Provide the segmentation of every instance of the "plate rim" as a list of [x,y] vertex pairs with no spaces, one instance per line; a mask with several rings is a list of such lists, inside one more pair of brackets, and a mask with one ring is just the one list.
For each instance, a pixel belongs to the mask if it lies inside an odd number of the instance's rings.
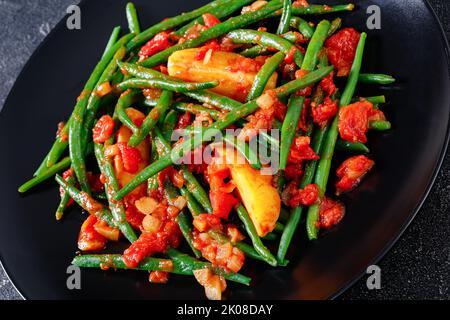
[[[371,259],[371,264],[376,264],[381,261],[403,235],[415,218],[428,198],[442,168],[443,163],[449,148],[450,138],[450,112],[447,121],[446,137],[443,142],[439,156],[432,174],[425,190],[413,210],[409,213],[408,217],[393,237],[386,244],[380,252]],[[54,35],[69,15],[66,13],[34,50],[22,68],[15,80],[0,110],[0,115],[2,114],[5,106],[9,104],[12,94],[16,89],[16,85],[22,78],[31,64],[33,59]],[[446,57],[448,73],[450,78],[450,49],[449,40],[445,32],[442,24],[435,10],[430,4],[428,0],[422,0],[426,8],[428,9],[437,25],[444,48]],[[334,300],[338,298],[349,289],[364,276],[365,270],[363,269],[352,277],[335,292],[326,298],[330,300]],[[11,273],[3,262],[4,259],[0,252],[0,267],[2,267],[7,278],[12,286],[23,300],[32,300],[26,296],[23,289],[18,287]],[[84,6],[89,0],[82,0],[76,5]]]

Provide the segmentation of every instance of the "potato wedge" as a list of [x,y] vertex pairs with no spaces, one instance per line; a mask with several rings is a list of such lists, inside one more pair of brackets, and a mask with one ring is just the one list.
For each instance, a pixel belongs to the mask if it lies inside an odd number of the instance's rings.
[[[173,53],[168,60],[168,71],[169,75],[186,81],[194,82],[198,82],[218,80],[220,85],[210,90],[241,102],[245,101],[260,66],[254,59],[247,58],[235,53],[219,51],[209,51],[204,53],[205,48],[184,49]],[[266,90],[275,88],[278,74],[274,73],[266,85]]]
[[273,231],[280,214],[281,206],[281,200],[276,188],[271,184],[272,176],[262,175],[259,171],[252,168],[244,158],[233,149],[229,148],[221,148],[219,147],[215,149],[221,160],[229,166],[231,173],[231,177],[239,193],[243,204],[247,210],[259,236],[262,237]]

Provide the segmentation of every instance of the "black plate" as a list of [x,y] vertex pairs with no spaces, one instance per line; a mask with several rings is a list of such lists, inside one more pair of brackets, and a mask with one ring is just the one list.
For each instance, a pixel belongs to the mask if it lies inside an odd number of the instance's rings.
[[[255,277],[254,285],[248,288],[232,284],[229,298],[321,299],[335,296],[362,274],[366,267],[381,257],[411,221],[425,198],[437,173],[447,142],[450,107],[449,93],[450,89],[447,45],[440,26],[429,6],[422,1],[366,0],[358,2],[358,11],[342,15],[346,24],[366,31],[366,7],[375,3],[381,7],[382,30],[368,31],[369,37],[363,70],[367,72],[382,72],[394,75],[400,80],[392,88],[361,86],[361,94],[386,94],[390,103],[384,108],[395,129],[386,134],[372,134],[369,145],[376,161],[376,168],[358,189],[344,198],[347,206],[347,215],[340,226],[314,243],[307,243],[302,236],[297,240],[290,253],[291,265],[287,268],[275,269],[260,265],[243,270]],[[203,289],[191,278],[173,277],[167,286],[149,285],[146,274],[141,272],[104,272],[97,270],[82,270],[82,290],[67,290],[66,285],[66,269],[75,253],[77,233],[82,220],[77,210],[72,210],[61,224],[52,218],[58,199],[55,183],[50,182],[21,198],[15,188],[29,177],[44,156],[53,140],[57,122],[68,117],[75,100],[96,61],[113,26],[120,24],[125,27],[124,8],[126,0],[82,1],[82,31],[69,31],[65,26],[65,21],[59,24],[28,62],[10,94],[0,118],[0,176],[2,180],[0,188],[0,249],[3,265],[18,289],[27,299],[122,298],[153,299],[204,298]],[[165,1],[136,1],[144,25],[152,24],[164,18],[201,5],[204,1],[169,0]]]

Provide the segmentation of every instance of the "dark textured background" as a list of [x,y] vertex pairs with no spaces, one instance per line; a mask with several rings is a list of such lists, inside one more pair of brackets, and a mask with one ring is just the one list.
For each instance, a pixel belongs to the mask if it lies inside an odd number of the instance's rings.
[[[379,264],[382,270],[382,290],[369,291],[366,287],[366,278],[359,281],[341,297],[345,299],[450,299],[450,156],[448,152],[439,176],[426,202],[413,222],[401,238]],[[35,49],[53,27],[65,14],[66,8],[77,1],[72,0],[0,0],[0,75],[0,107],[4,102],[8,93],[21,69]],[[450,39],[450,0],[429,0],[443,24],[448,39]],[[0,299],[17,299],[21,298],[8,280],[2,268],[0,266]]]

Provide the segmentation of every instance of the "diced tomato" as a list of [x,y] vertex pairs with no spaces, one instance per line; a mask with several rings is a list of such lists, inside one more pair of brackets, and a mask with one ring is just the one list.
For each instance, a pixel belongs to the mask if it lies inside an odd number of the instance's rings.
[[138,171],[139,167],[139,162],[142,160],[141,157],[139,150],[133,147],[128,146],[128,144],[123,142],[122,142],[117,143],[117,144],[119,148],[121,155],[125,171],[129,172],[130,173],[135,173]]
[[60,139],[62,141],[66,141],[68,140],[68,136],[67,132],[65,133],[63,133],[63,130],[66,124],[64,123],[66,122],[59,122],[57,128],[56,137]]
[[339,112],[339,130],[341,138],[347,141],[354,142],[360,142],[364,143],[367,142],[366,132],[368,131],[369,123],[370,119],[385,119],[383,114],[380,110],[374,109],[372,104],[367,101],[360,101],[341,108]]
[[136,229],[140,229],[142,225],[142,222],[145,216],[145,215],[135,208],[134,204],[128,204],[126,208],[126,219],[129,224],[134,228]]
[[292,6],[296,8],[301,7],[308,7],[309,5],[308,1],[306,0],[295,0],[292,4]]
[[132,243],[130,247],[124,251],[123,260],[127,267],[132,268],[137,267],[143,259],[156,253],[161,253],[167,250],[168,246],[175,248],[179,245],[181,233],[177,223],[167,215],[159,217],[163,220],[158,232],[144,232],[140,235],[139,239]]
[[364,155],[358,155],[360,156],[355,156],[348,159],[343,162],[336,172],[338,178],[340,178],[336,185],[336,192],[338,195],[342,193],[350,191],[356,187],[360,182],[365,175],[372,169],[375,163]]
[[169,32],[165,31],[159,33],[142,47],[139,53],[140,60],[142,61],[151,56],[172,46],[172,44],[170,41],[169,36]]
[[289,205],[293,208],[297,207],[301,205],[306,206],[310,206],[315,203],[318,199],[319,195],[319,189],[317,185],[315,184],[310,184],[306,186],[305,187],[305,188],[297,190],[294,191],[292,196],[289,202]]
[[237,248],[232,246],[231,243],[220,243],[214,239],[210,237],[207,233],[200,233],[195,230],[194,233],[194,241],[193,243],[195,248],[201,251],[203,257],[214,265],[222,267],[230,271],[234,272],[238,272],[242,267],[245,261],[245,257],[243,253]]
[[336,225],[341,221],[344,216],[345,212],[345,206],[340,202],[324,197],[321,201],[320,205],[319,214],[319,220],[317,223],[317,227],[320,229],[330,229]]
[[201,214],[199,215],[198,215],[194,218],[193,223],[194,227],[200,232],[205,232],[211,229],[213,229],[217,228],[221,226],[221,222],[219,217],[215,215],[207,214]]
[[325,43],[326,48],[328,57],[330,61],[335,67],[338,71],[337,72],[337,76],[340,77],[347,76],[351,69],[355,55],[357,46],[360,38],[360,33],[352,28],[344,28],[328,39]]
[[302,136],[300,137],[295,138],[294,143],[292,144],[288,159],[289,164],[290,163],[299,163],[303,160],[317,160],[320,158],[319,157],[310,146],[310,138],[305,136]]
[[204,26],[208,28],[210,28],[216,25],[221,23],[221,22],[218,18],[213,15],[209,13],[206,13],[202,15],[202,17],[204,22]]
[[209,192],[212,207],[213,209],[213,214],[220,218],[227,219],[230,212],[238,203],[238,200],[230,193],[233,188],[230,188],[229,183],[225,183],[224,180],[229,178],[231,174],[229,168],[222,166],[212,164],[208,166],[207,177],[209,181],[210,187],[210,194]]
[[239,203],[237,199],[232,195],[221,191],[210,191],[210,197],[211,203],[213,210],[213,214],[220,218],[227,219],[230,212],[233,208],[235,206]]
[[296,51],[300,50],[295,46],[292,46],[290,50],[286,55],[285,60],[284,58],[285,63],[290,64],[294,62],[294,58],[296,53]]
[[157,271],[151,271],[149,277],[149,282],[154,283],[161,283],[163,284],[168,282],[169,278],[169,274],[168,272],[156,270]]
[[298,163],[294,164],[289,164],[287,165],[284,173],[285,173],[285,175],[286,179],[290,180],[299,181],[303,174],[303,170],[301,164],[296,164]]
[[297,123],[297,128],[307,133],[309,125],[308,122],[308,116],[310,111],[311,105],[311,100],[308,98],[306,98],[304,103],[298,124]]
[[192,120],[192,116],[190,113],[186,112],[179,116],[175,129],[184,129],[191,124]]
[[184,179],[180,172],[176,170],[173,166],[169,166],[163,170],[158,174],[158,184],[160,188],[164,188],[164,183],[166,179],[169,179],[174,186],[180,188],[184,185]]
[[81,227],[78,239],[78,248],[83,251],[95,251],[103,249],[105,246],[107,241],[105,237],[101,235],[96,231],[94,227],[98,220],[95,216],[91,215],[84,221]]
[[314,123],[318,124],[320,127],[324,127],[328,122],[329,120],[335,116],[338,110],[338,107],[336,102],[329,97],[326,97],[322,103],[316,106],[312,106],[312,115]]
[[322,79],[319,85],[325,92],[328,96],[332,96],[336,91],[336,85],[335,85],[333,80],[334,74],[334,72],[332,72]]

